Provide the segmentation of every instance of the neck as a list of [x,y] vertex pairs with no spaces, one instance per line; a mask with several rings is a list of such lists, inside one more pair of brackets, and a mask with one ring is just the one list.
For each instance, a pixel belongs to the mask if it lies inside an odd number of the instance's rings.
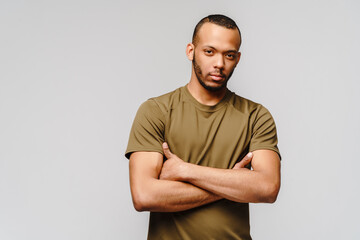
[[192,75],[191,79],[187,87],[190,93],[196,100],[202,104],[206,105],[211,106],[215,105],[221,101],[226,94],[227,90],[227,88],[225,87],[216,91],[210,91],[206,89],[201,85],[196,77],[197,76]]

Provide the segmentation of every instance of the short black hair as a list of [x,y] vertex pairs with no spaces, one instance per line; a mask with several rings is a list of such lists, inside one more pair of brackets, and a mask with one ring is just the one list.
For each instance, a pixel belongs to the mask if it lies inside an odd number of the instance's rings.
[[205,17],[199,21],[194,30],[192,40],[192,42],[195,46],[199,38],[197,36],[198,32],[203,24],[208,22],[211,23],[230,29],[237,29],[239,33],[240,37],[240,46],[241,44],[241,39],[242,41],[241,34],[240,29],[239,29],[234,20],[224,15],[218,14],[215,14]]

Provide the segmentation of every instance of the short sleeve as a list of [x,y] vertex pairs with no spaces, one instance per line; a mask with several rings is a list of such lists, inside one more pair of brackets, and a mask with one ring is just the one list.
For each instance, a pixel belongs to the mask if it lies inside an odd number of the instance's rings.
[[267,149],[272,150],[278,153],[281,160],[280,152],[277,145],[278,143],[277,132],[275,123],[273,117],[267,109],[260,104],[257,109],[253,112],[251,116],[252,126],[252,135],[251,137],[249,151],[252,151],[262,149]]
[[132,153],[138,151],[149,151],[158,152],[162,153],[162,144],[164,141],[164,134],[165,118],[163,113],[160,109],[155,100],[149,99],[140,106],[135,117],[130,133],[129,138],[128,145],[126,150],[125,157],[129,159],[131,154]]

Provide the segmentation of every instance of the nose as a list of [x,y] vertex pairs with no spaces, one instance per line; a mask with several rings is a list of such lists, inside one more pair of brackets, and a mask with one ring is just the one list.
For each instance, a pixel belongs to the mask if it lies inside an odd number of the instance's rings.
[[224,67],[225,61],[224,63],[224,58],[223,56],[219,54],[219,55],[216,56],[214,63],[214,67],[219,69],[223,69]]

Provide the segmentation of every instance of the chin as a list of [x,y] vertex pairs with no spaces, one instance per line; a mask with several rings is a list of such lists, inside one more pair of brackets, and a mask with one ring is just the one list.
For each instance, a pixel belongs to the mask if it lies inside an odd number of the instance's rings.
[[197,79],[198,81],[204,89],[205,89],[212,92],[217,92],[225,88],[226,88],[228,79],[225,76],[224,80],[220,81],[215,81],[208,76],[203,78],[202,78],[200,74],[196,74]]
[[205,82],[205,86],[206,85],[210,88],[224,89],[222,88],[226,87],[227,83],[227,80],[219,81],[214,81],[210,80],[210,81]]
[[226,83],[221,83],[223,84],[206,84],[202,85],[205,89],[210,91],[214,92],[224,89],[226,87]]

